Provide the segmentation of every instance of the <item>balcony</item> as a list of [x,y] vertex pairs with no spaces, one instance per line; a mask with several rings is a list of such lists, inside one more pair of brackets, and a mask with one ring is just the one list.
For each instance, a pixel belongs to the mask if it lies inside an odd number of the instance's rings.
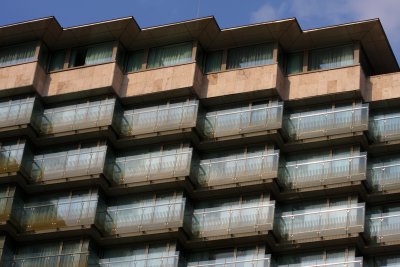
[[36,242],[36,244],[30,244],[18,245],[17,248],[7,247],[6,251],[7,255],[3,255],[3,259],[2,263],[6,266],[56,266],[84,267],[91,263],[91,259],[93,254],[88,247],[89,240],[82,239],[84,240],[58,241],[50,243]]
[[26,171],[29,170],[29,164],[27,160],[31,154],[28,146],[24,140],[20,140],[12,142],[5,142],[0,145],[0,177],[14,176],[17,173],[21,173],[25,174],[30,172]]
[[15,65],[0,67],[0,96],[15,95],[30,92],[39,91],[46,78],[46,73],[36,60],[31,62],[23,63]]
[[98,199],[97,193],[92,195],[78,196],[71,198],[67,196],[63,196],[52,198],[50,197],[42,201],[27,201],[24,206],[20,224],[23,232],[33,233],[42,232],[48,232],[72,229],[81,229],[95,224]]
[[214,73],[205,74],[202,79],[201,88],[199,95],[201,99],[211,99],[217,97],[232,97],[236,95],[245,93],[250,94],[258,94],[264,97],[270,96],[278,94],[278,90],[280,90],[280,86],[283,82],[283,77],[277,64],[269,64],[271,65],[266,65],[240,69],[235,69]]
[[361,257],[357,257],[357,258],[345,260],[340,259],[328,260],[310,260],[306,262],[301,263],[287,264],[282,265],[280,264],[275,266],[278,267],[363,267],[363,258]]
[[303,99],[320,96],[325,96],[339,94],[347,94],[352,96],[357,95],[361,96],[366,94],[366,85],[365,76],[360,65],[354,65],[352,66],[344,67],[333,69],[320,70],[297,74],[289,75],[286,81],[284,91],[281,96],[285,100],[294,100]]
[[308,112],[290,115],[287,119],[284,120],[284,129],[290,140],[295,141],[312,138],[319,137],[366,131],[368,128],[368,105],[361,105],[352,107],[340,108],[333,110],[329,110],[312,112]]
[[396,191],[400,190],[400,161],[393,161],[391,162],[387,162],[378,164],[374,164],[369,168],[368,173],[367,180],[369,184],[374,192],[389,192]]
[[366,180],[367,158],[366,153],[361,153],[358,155],[351,155],[313,161],[287,162],[282,169],[278,178],[278,182],[287,189],[292,190],[300,190],[308,188],[323,186],[323,187],[336,185],[341,186],[345,183]]
[[370,137],[374,143],[383,143],[387,142],[400,141],[400,113],[392,113],[394,114],[377,115],[372,117],[370,121],[370,125],[369,130]]
[[199,184],[202,187],[209,187],[232,186],[243,183],[245,184],[254,183],[259,183],[263,181],[277,177],[279,158],[279,151],[263,151],[261,152],[251,153],[244,155],[239,154],[222,158],[204,159],[199,162],[198,166],[194,166],[194,175],[195,182]]
[[19,212],[23,204],[20,198],[16,193],[16,187],[14,186],[2,186],[0,189],[0,224],[7,224],[9,221],[14,224],[17,224],[19,219]]
[[400,72],[394,72],[396,73],[391,73],[380,75],[372,76],[368,77],[366,101],[371,102],[378,102],[386,100],[395,100],[400,98]]
[[123,117],[120,128],[119,134],[123,136],[135,136],[155,133],[153,134],[171,131],[177,131],[196,127],[197,115],[199,105],[197,100],[189,100],[185,102],[168,104],[146,108],[141,108],[125,111]]
[[98,213],[99,221],[104,222],[102,232],[107,236],[134,236],[152,232],[169,232],[173,229],[177,229],[183,226],[183,221],[186,201],[185,198],[179,198],[175,199],[171,198],[164,201],[162,199],[157,201],[157,203],[153,203],[149,200],[145,200],[130,204],[118,206],[112,206],[107,209],[107,211]]
[[223,137],[256,133],[271,130],[275,130],[281,128],[282,121],[283,103],[276,103],[269,105],[264,105],[260,107],[250,107],[228,110],[223,110],[215,112],[208,112],[202,119],[200,129],[201,133],[208,139],[215,139]]
[[112,182],[116,185],[133,185],[146,184],[166,181],[169,179],[177,180],[174,178],[188,177],[190,173],[192,154],[192,148],[181,148],[166,150],[160,152],[139,154],[131,156],[117,158],[114,167]]
[[211,238],[225,238],[240,235],[258,235],[261,231],[265,233],[272,229],[275,205],[274,201],[269,201],[267,202],[261,202],[258,204],[253,203],[240,206],[233,205],[229,207],[224,207],[208,208],[201,210],[195,210],[193,214],[192,223],[192,233],[195,237],[208,239]]
[[33,97],[27,97],[27,98],[11,100],[4,102],[0,102],[0,131],[6,131],[15,129],[19,129],[25,127],[29,124],[33,124],[34,120],[32,115],[34,110],[34,105],[37,109],[37,99]]
[[390,213],[384,213],[376,215],[372,215],[367,218],[366,224],[366,235],[372,244],[379,245],[383,245],[400,244],[400,212],[392,212]]
[[197,90],[201,73],[196,64],[197,63],[189,63],[178,65],[153,69],[149,69],[142,71],[129,73],[125,75],[122,84],[121,89],[119,92],[120,97],[145,97],[157,93],[159,95],[171,97],[172,96],[180,96],[192,94],[193,90]]
[[66,98],[65,94],[96,95],[114,92],[118,92],[122,79],[122,73],[115,62],[106,63],[95,65],[91,65],[76,67],[58,71],[54,71],[48,74],[46,82],[42,91],[41,95],[46,97],[55,96]]
[[179,259],[179,252],[175,252],[174,256],[169,253],[168,255],[164,255],[160,257],[150,255],[146,258],[145,255],[135,255],[123,257],[114,258],[106,259],[101,259],[98,265],[88,265],[94,267],[111,267],[118,266],[125,267],[123,266],[130,267],[142,266],[154,267],[158,266],[161,267],[178,267]]
[[263,267],[270,267],[270,265],[271,259],[269,255],[264,256],[266,257],[260,258],[246,259],[246,257],[234,259],[226,258],[228,259],[219,259],[215,260],[203,261],[196,263],[188,263],[187,266],[190,267],[217,267],[238,266],[242,266]]
[[41,135],[57,134],[84,130],[88,130],[92,128],[99,128],[111,126],[113,123],[115,104],[115,99],[107,99],[105,100],[90,102],[75,105],[49,109],[44,110],[43,114],[40,115],[38,128]]
[[282,241],[299,242],[305,242],[308,240],[313,240],[341,238],[360,233],[364,230],[365,203],[359,203],[359,204],[346,207],[334,207],[308,212],[307,210],[301,211],[291,214],[284,213],[279,217],[278,231]]
[[21,256],[17,255],[15,257],[12,261],[7,263],[7,266],[64,266],[83,267],[88,266],[89,262],[89,252],[66,252],[62,253],[55,253],[51,255],[32,254],[28,255]]
[[94,176],[98,176],[106,172],[105,166],[107,150],[107,146],[100,146],[96,147],[91,147],[65,151],[46,154],[35,155],[31,163],[30,182],[46,184],[51,183],[57,183],[74,180],[79,180]]

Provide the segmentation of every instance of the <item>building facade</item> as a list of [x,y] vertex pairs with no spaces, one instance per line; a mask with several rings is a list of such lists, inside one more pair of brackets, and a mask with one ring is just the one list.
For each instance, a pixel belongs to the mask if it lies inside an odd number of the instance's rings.
[[400,266],[400,101],[400,76],[399,67],[379,20],[371,20],[303,31],[295,18],[221,30],[212,17],[141,29],[131,17],[63,29],[54,17],[49,17],[0,27],[0,254],[2,266],[108,267],[117,266],[209,267],[328,266],[367,267]]

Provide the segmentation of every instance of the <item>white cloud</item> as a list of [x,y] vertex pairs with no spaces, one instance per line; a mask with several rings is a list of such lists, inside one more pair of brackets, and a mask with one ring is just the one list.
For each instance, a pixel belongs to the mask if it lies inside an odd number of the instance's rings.
[[250,15],[250,19],[251,23],[291,17],[295,17],[299,19],[301,26],[308,25],[313,25],[316,27],[375,18],[380,18],[384,28],[397,54],[400,55],[400,37],[398,34],[400,27],[400,0],[282,0],[274,5],[269,1],[264,4]]

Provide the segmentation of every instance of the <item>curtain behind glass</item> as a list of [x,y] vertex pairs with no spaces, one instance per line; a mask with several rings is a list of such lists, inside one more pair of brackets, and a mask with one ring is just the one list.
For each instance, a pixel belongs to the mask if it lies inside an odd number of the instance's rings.
[[66,54],[66,51],[64,50],[59,50],[61,51],[57,51],[52,54],[51,57],[49,64],[48,70],[51,71],[59,70],[63,69],[64,62]]
[[207,54],[205,69],[205,73],[220,71],[221,70],[221,66],[223,54],[223,51],[214,51]]
[[28,44],[24,44],[16,46],[8,47],[0,50],[0,67],[17,64],[26,62],[33,61],[35,57],[36,43],[26,43]]
[[353,45],[342,46],[338,47],[323,49],[312,51],[310,52],[309,63],[309,70],[327,69],[332,68],[340,67],[350,65],[352,65],[354,61],[353,52]]
[[143,61],[144,54],[144,50],[139,50],[141,51],[135,51],[130,54],[128,60],[126,68],[126,72],[130,72],[137,71],[141,70]]
[[227,69],[243,68],[248,67],[261,65],[268,64],[272,63],[273,55],[273,44],[265,44],[263,45],[251,46],[232,49],[229,50],[228,56],[228,60]]
[[286,70],[287,74],[293,74],[302,72],[303,68],[303,54],[301,51],[300,53],[290,54],[288,56],[287,65]]
[[108,62],[110,62],[112,59],[113,48],[112,43],[104,43],[106,44],[96,45],[98,46],[89,47],[87,50],[85,61],[85,65],[98,64]]
[[186,63],[191,62],[192,58],[192,42],[187,42],[189,43],[185,43],[155,48],[150,49],[149,53],[148,62],[147,68],[153,68],[173,65]]

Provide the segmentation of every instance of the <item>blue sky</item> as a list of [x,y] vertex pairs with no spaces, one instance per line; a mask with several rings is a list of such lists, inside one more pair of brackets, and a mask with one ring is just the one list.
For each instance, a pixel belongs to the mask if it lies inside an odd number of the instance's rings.
[[63,27],[67,27],[128,16],[134,16],[141,28],[212,15],[215,16],[221,28],[230,27],[271,20],[296,17],[299,21],[302,28],[306,29],[373,18],[380,18],[399,62],[400,56],[400,0],[78,0],[0,0],[1,13],[0,20],[0,25],[49,16],[55,16]]

